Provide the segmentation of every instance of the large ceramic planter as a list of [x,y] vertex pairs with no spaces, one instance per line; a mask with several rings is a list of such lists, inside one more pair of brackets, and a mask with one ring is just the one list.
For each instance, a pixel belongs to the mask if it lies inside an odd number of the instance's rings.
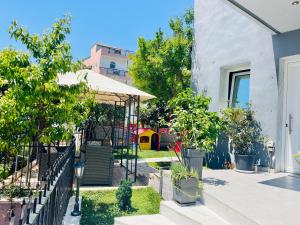
[[183,158],[183,162],[184,164],[189,170],[192,169],[197,172],[199,179],[202,179],[203,161],[205,154],[203,151],[196,149],[189,148],[184,150],[182,154]]
[[188,179],[184,179],[176,182],[174,186],[173,187],[173,199],[180,204],[185,205],[195,204],[197,199],[198,187],[199,181],[195,178],[190,178]]
[[235,160],[236,168],[237,170],[248,171],[254,171],[255,157],[255,155],[243,155],[235,154]]

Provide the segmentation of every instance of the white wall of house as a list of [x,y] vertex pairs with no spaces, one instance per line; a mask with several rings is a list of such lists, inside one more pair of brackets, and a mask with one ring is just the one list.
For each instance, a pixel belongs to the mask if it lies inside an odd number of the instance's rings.
[[194,88],[199,92],[204,91],[212,98],[211,111],[218,111],[227,106],[228,90],[229,85],[228,72],[236,70],[251,69],[250,82],[250,101],[255,112],[257,120],[261,122],[264,134],[276,142],[277,108],[278,92],[276,70],[275,66],[272,39],[272,32],[244,14],[238,9],[231,5],[225,0],[195,0],[195,37],[193,63],[193,72],[192,81]]

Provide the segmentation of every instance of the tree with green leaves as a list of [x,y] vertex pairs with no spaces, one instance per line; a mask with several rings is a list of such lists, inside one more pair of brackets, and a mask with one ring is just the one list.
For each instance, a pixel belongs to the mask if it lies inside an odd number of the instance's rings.
[[179,93],[190,86],[191,70],[191,56],[193,40],[193,23],[194,19],[192,10],[187,10],[183,18],[176,17],[176,18],[170,20],[169,25],[173,32],[172,37],[166,37],[161,29],[157,32],[153,40],[147,40],[144,38],[138,38],[138,49],[135,55],[131,55],[132,64],[129,70],[129,74],[132,76],[134,85],[156,96],[160,100],[168,101],[174,97]]
[[78,63],[74,63],[71,54],[71,48],[70,44],[66,42],[66,37],[70,32],[70,16],[66,16],[53,24],[52,28],[41,35],[31,34],[24,28],[20,26],[14,21],[9,29],[9,33],[11,37],[25,45],[27,52],[21,52],[10,48],[0,51],[0,148],[9,150],[16,144],[24,144],[34,140],[45,144],[49,144],[54,141],[65,140],[70,139],[75,125],[87,119],[88,112],[84,95],[87,91],[87,85],[83,82],[77,85],[67,86],[60,86],[58,82],[59,75],[78,70]]
[[177,138],[181,141],[184,148],[195,148],[200,151],[209,152],[214,150],[216,145],[219,133],[222,127],[222,123],[220,118],[217,112],[209,112],[209,106],[211,102],[211,99],[203,94],[197,94],[189,88],[179,94],[169,102],[170,106],[173,110],[172,117],[171,121],[169,125],[172,131],[176,134]]
[[133,79],[134,85],[141,89],[154,95],[158,98],[150,101],[142,110],[141,113],[142,122],[147,125],[154,127],[160,126],[159,120],[168,118],[169,111],[167,107],[167,102],[171,99],[177,96],[177,94],[190,87],[192,61],[191,57],[193,40],[193,31],[194,13],[192,9],[186,11],[185,15],[182,17],[175,17],[169,21],[169,26],[173,33],[171,37],[166,37],[163,31],[160,28],[156,33],[154,40],[147,40],[144,38],[138,38],[138,49],[135,55],[131,55],[132,64],[129,69],[129,72]]
[[171,112],[166,102],[165,101],[155,102],[151,102],[141,106],[140,111],[140,120],[142,125],[150,126],[150,127],[154,129],[158,132],[160,127],[164,127],[166,126],[165,121],[169,121],[170,113]]

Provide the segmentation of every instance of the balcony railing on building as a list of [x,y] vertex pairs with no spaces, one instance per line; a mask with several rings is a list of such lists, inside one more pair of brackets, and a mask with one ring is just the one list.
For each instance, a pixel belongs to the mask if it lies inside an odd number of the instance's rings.
[[118,55],[127,56],[131,54],[134,54],[134,52],[132,51],[120,49],[109,48],[108,53],[111,54],[116,54]]
[[128,76],[128,71],[116,69],[110,68],[100,67],[100,73],[104,75],[111,75],[122,76],[126,77],[124,76]]

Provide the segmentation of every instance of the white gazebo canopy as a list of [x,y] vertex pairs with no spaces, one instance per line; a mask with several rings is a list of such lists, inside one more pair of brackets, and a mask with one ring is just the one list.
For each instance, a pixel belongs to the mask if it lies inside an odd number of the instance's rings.
[[118,101],[127,101],[130,97],[135,97],[139,96],[141,101],[145,101],[156,97],[147,93],[136,88],[125,84],[93,71],[85,69],[86,70],[81,70],[74,73],[70,73],[64,74],[59,76],[59,81],[58,81],[60,85],[69,85],[67,86],[78,84],[83,81],[86,82],[92,93],[95,93],[95,101],[102,103],[108,103],[113,104]]

